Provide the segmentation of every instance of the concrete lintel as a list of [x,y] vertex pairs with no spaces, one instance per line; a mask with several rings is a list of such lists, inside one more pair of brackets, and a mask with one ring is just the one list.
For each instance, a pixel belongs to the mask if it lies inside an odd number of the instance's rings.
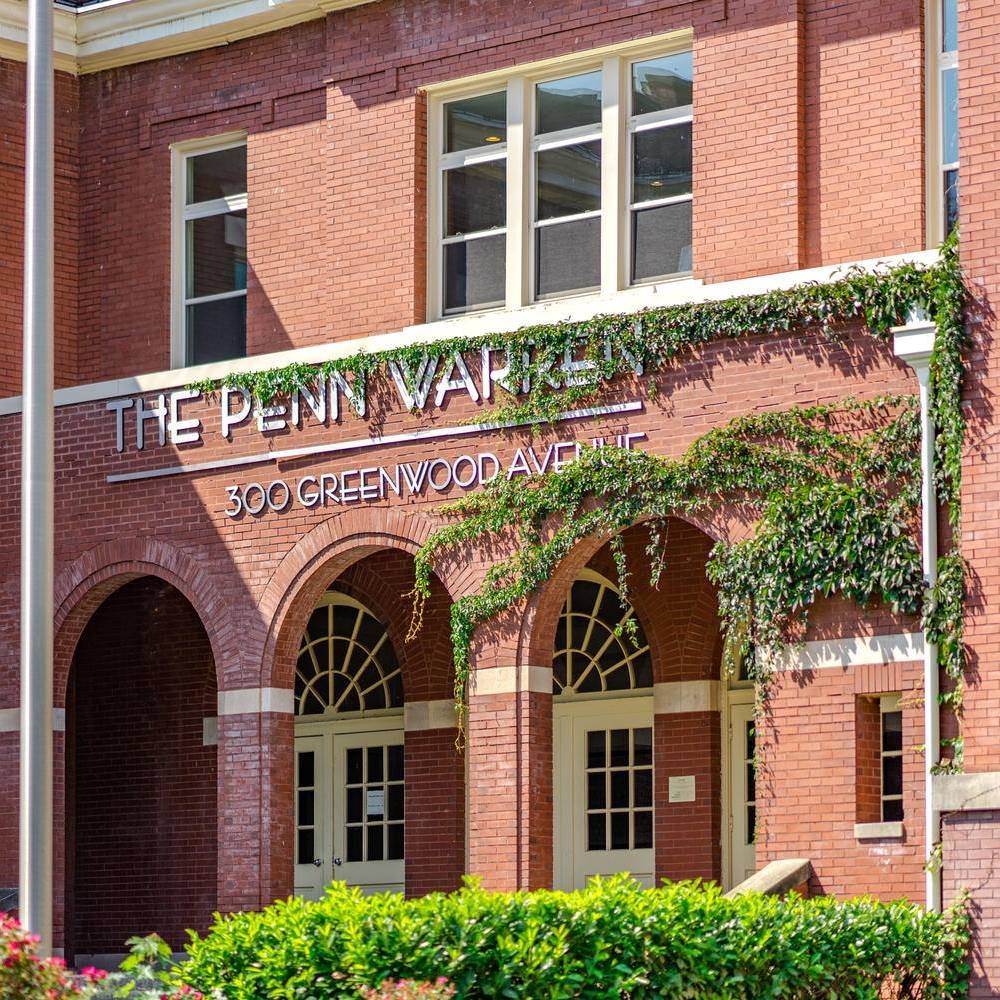
[[936,806],[940,812],[1000,810],[1000,772],[983,772],[979,773],[939,774],[933,776],[933,789]]

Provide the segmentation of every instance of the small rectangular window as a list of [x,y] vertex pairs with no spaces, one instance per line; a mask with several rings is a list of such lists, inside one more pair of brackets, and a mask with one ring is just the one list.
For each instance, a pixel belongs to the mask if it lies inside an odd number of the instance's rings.
[[245,142],[231,142],[219,148],[183,153],[183,201],[179,222],[181,229],[178,241],[181,251],[181,297],[183,336],[183,365],[194,365],[246,356],[247,222],[247,152]]
[[904,817],[903,800],[903,729],[899,695],[880,697],[881,737],[880,745],[881,805],[881,822],[901,821]]

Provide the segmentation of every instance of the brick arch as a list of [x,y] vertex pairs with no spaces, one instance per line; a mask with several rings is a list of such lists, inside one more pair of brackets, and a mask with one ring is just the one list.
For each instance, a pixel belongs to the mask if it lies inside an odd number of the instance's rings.
[[[309,616],[323,592],[350,568],[367,557],[384,550],[396,550],[413,557],[433,529],[433,522],[424,515],[403,513],[392,508],[375,508],[363,512],[348,511],[323,521],[301,539],[286,555],[275,571],[259,602],[259,618],[268,631],[262,644],[261,686],[291,687],[299,641]],[[438,575],[445,595],[452,593],[447,580]]]
[[218,677],[221,665],[240,657],[239,628],[234,616],[227,612],[211,577],[190,557],[169,543],[148,538],[130,538],[103,543],[91,549],[63,568],[56,579],[54,587],[54,679],[57,704],[64,704],[73,656],[85,628],[95,612],[105,600],[128,582],[143,576],[158,577],[173,586],[192,606],[208,636]]

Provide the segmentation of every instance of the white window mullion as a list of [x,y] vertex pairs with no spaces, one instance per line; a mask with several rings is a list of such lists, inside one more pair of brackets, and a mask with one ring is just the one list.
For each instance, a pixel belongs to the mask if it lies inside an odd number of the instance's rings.
[[533,256],[529,251],[530,220],[532,215],[530,120],[530,85],[525,78],[513,78],[507,86],[507,213],[506,276],[505,295],[507,308],[520,308],[530,302],[530,262]]
[[607,294],[617,292],[623,285],[625,193],[628,172],[625,160],[625,131],[622,118],[627,114],[625,90],[622,79],[622,59],[612,55],[602,62],[602,94],[601,227],[601,292]]

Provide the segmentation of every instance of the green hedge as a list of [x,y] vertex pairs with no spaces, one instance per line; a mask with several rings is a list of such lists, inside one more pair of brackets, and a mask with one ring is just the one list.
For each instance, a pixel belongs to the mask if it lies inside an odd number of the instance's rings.
[[625,877],[594,883],[582,892],[487,893],[471,884],[459,892],[406,900],[397,895],[365,896],[336,882],[321,902],[291,899],[259,912],[221,917],[205,938],[193,936],[179,980],[209,995],[216,989],[228,1000],[317,1000],[359,996],[359,987],[398,977],[429,981],[445,975],[456,988],[458,998],[563,998],[834,998],[919,997],[926,1000],[964,996],[967,990],[968,921],[964,905],[938,916],[911,904],[859,899],[846,902],[751,895],[726,900],[715,887],[681,882],[645,892]]

